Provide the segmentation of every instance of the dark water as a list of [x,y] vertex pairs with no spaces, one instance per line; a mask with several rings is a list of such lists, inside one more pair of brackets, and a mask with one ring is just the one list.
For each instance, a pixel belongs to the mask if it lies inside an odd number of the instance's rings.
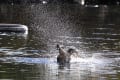
[[[21,35],[15,34],[8,34],[4,33],[0,34],[0,80],[120,80],[120,24],[120,6],[101,6],[97,7],[91,6],[82,6],[78,4],[49,4],[29,4],[25,5],[9,4],[0,4],[0,23],[14,23],[27,25],[29,28],[29,34],[27,35],[19,34]],[[55,49],[56,44],[64,45],[65,49],[71,48],[75,48],[78,52],[80,57],[76,57],[72,56],[71,63],[65,66],[59,66],[56,62],[56,56],[58,55],[58,51]]]

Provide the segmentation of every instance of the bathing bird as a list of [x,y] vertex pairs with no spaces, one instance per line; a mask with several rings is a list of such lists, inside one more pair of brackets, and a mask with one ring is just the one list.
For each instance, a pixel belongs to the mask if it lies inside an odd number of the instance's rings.
[[76,53],[78,52],[74,49],[70,48],[66,51],[61,47],[60,46],[58,43],[57,46],[56,46],[59,51],[59,55],[57,57],[57,63],[62,64],[69,63],[71,59],[71,55],[74,53]]

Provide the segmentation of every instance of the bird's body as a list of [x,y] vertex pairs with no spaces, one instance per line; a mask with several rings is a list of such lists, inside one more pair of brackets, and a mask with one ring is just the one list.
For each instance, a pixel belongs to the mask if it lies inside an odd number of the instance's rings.
[[64,54],[59,54],[57,57],[57,62],[60,63],[69,63],[71,58],[69,57],[71,56],[67,53],[62,53]]
[[57,57],[57,61],[59,64],[63,64],[68,63],[70,62],[72,53],[74,53],[75,50],[73,49],[68,49],[68,51],[65,51],[62,47],[61,48],[58,44],[57,47],[59,51],[59,55]]

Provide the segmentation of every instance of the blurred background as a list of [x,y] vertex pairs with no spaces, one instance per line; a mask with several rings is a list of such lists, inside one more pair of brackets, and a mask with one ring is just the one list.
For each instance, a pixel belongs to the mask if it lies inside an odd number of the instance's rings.
[[[105,0],[107,1],[101,0],[0,0],[0,23],[5,23],[22,24],[28,26],[29,31],[27,35],[14,33],[9,34],[5,33],[0,33],[0,80],[57,80],[119,80],[120,78],[120,21],[120,9],[119,5],[120,1],[118,0]],[[58,51],[56,49],[56,44],[60,44],[66,50],[69,48],[73,48],[77,50],[80,56],[81,57],[72,57],[72,60],[70,64],[66,66],[59,66],[56,61],[56,56],[58,55]]]

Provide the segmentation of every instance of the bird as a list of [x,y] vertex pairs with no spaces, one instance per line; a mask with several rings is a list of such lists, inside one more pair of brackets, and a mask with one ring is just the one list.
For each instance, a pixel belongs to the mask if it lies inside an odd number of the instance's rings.
[[73,53],[77,53],[75,49],[70,48],[66,51],[61,47],[60,46],[58,43],[56,47],[57,47],[57,50],[59,50],[59,55],[57,57],[57,63],[61,64],[70,63],[71,57],[71,56]]

